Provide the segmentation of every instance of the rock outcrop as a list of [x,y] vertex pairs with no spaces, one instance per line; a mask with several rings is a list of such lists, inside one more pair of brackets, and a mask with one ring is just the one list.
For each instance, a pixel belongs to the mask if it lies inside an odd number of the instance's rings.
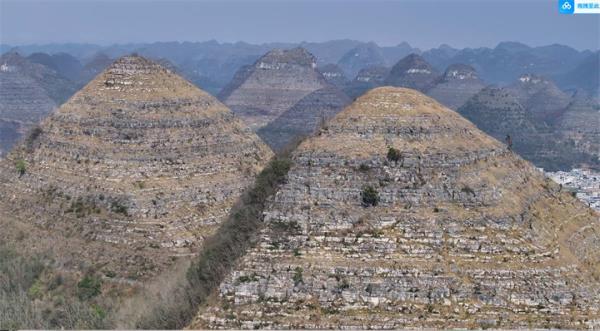
[[291,108],[274,120],[262,128],[257,131],[258,135],[276,152],[282,151],[291,144],[305,137],[309,136],[319,129],[326,122],[350,103],[350,99],[341,91],[334,87],[328,87],[316,91],[306,96],[299,101]]
[[304,97],[315,91],[329,86],[326,80],[316,69],[316,60],[314,56],[301,47],[288,50],[275,49],[269,52],[256,61],[253,66],[244,66],[238,71],[230,84],[224,88],[219,97],[229,108],[241,118],[253,129],[257,130],[276,118],[294,105]]
[[419,55],[415,54],[410,54],[396,63],[391,69],[389,74],[385,81],[385,85],[410,88],[425,92],[434,86],[440,76],[436,70]]
[[392,329],[407,328],[592,328],[600,326],[600,233],[597,213],[585,206],[499,142],[485,134],[459,115],[416,91],[386,87],[371,90],[333,118],[319,134],[303,142],[293,154],[294,165],[288,174],[288,179],[265,212],[264,228],[260,233],[258,242],[220,286],[218,293],[207,306],[203,307],[191,327],[226,328]]
[[462,106],[469,99],[485,87],[485,85],[480,79],[475,69],[469,65],[459,64],[453,64],[447,68],[442,78],[426,94],[451,109],[455,110]]
[[[98,270],[133,279],[151,277],[162,270],[179,256],[195,254],[201,249],[204,238],[211,235],[228,214],[233,204],[271,157],[270,149],[226,107],[213,97],[158,64],[137,56],[126,56],[116,61],[44,121],[38,130],[21,144],[0,163],[0,207],[1,239],[17,243],[25,251],[51,251],[67,270],[81,270],[92,265]],[[19,240],[14,238],[20,234],[26,234]]]

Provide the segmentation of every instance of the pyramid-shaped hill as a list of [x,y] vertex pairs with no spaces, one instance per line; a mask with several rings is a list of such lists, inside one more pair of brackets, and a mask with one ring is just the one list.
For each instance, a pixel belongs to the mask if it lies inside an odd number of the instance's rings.
[[229,107],[253,129],[257,130],[276,118],[294,105],[301,99],[312,92],[330,85],[316,68],[316,58],[303,48],[298,47],[290,50],[275,49],[267,53],[260,58],[251,66],[242,67],[236,74],[228,86],[226,86],[220,94],[219,99]]
[[474,68],[468,65],[460,64],[453,64],[448,67],[439,82],[433,87],[426,94],[451,109],[456,110],[472,97],[485,87],[485,84],[482,82]]
[[440,76],[436,70],[421,56],[413,53],[399,60],[391,69],[385,81],[386,85],[415,89],[424,92],[432,88],[437,82]]
[[158,270],[174,256],[194,254],[203,245],[203,239],[213,233],[242,192],[272,156],[270,149],[226,107],[213,97],[158,64],[137,56],[128,56],[119,59],[87,85],[41,124],[40,129],[29,137],[0,163],[0,209],[4,240],[11,240],[16,233],[28,233],[21,243],[24,249],[43,250],[50,249],[77,268],[78,262],[93,263],[121,275],[147,276]]
[[420,327],[449,328],[482,328],[551,327],[586,328],[600,326],[600,232],[597,214],[566,192],[525,161],[456,113],[416,91],[398,88],[383,87],[369,91],[333,118],[319,134],[303,142],[293,154],[294,163],[287,180],[265,212],[265,224],[258,241],[221,285],[212,302],[200,311],[191,327],[230,328],[294,328],[325,329],[329,328],[392,329]]
[[279,152],[297,141],[314,133],[328,120],[350,103],[350,99],[340,90],[334,87],[331,87],[318,90],[304,97],[293,106],[278,117],[256,132],[273,150]]

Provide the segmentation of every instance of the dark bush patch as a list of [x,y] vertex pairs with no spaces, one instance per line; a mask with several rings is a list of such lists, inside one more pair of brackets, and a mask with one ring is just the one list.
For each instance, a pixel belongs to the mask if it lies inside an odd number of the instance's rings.
[[85,275],[80,281],[77,285],[78,289],[78,295],[80,299],[85,300],[92,298],[96,296],[101,293],[102,281],[99,277],[92,275]]
[[377,206],[380,200],[379,194],[378,193],[376,189],[371,186],[366,186],[362,189],[364,190],[361,192],[362,203],[363,207],[376,206]]

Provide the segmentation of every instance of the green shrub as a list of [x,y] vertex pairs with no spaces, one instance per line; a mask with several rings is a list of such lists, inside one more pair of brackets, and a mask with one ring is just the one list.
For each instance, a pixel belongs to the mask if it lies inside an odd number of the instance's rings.
[[296,267],[294,271],[293,279],[295,287],[296,285],[297,287],[300,283],[304,283],[303,278],[303,269],[300,267]]
[[401,155],[400,151],[392,147],[389,147],[387,155],[387,159],[397,164],[401,159]]
[[377,206],[380,200],[379,194],[375,188],[371,186],[364,186],[362,193],[361,191],[362,205],[365,207],[373,206]]
[[24,175],[26,172],[26,162],[22,159],[20,159],[15,162],[15,167],[20,176]]
[[102,281],[99,277],[92,275],[85,275],[80,281],[77,285],[78,289],[78,295],[80,299],[85,300],[92,298],[96,296],[101,293]]

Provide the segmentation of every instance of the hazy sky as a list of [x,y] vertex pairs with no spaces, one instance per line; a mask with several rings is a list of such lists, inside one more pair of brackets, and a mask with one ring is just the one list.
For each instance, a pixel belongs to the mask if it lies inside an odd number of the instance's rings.
[[295,42],[302,41],[321,41],[346,38],[367,41],[374,41],[381,45],[393,45],[404,41],[421,48],[432,48],[444,43],[457,47],[494,46],[500,41],[510,40],[523,42],[533,46],[560,43],[580,49],[600,49],[600,15],[559,15],[556,0],[409,0],[403,1],[359,0],[279,0],[161,1],[139,0],[70,1],[62,0],[0,0],[0,42],[12,45],[59,42],[81,42],[105,44],[118,43],[166,41],[203,41],[213,39],[220,41],[243,41],[254,43],[277,41]]

